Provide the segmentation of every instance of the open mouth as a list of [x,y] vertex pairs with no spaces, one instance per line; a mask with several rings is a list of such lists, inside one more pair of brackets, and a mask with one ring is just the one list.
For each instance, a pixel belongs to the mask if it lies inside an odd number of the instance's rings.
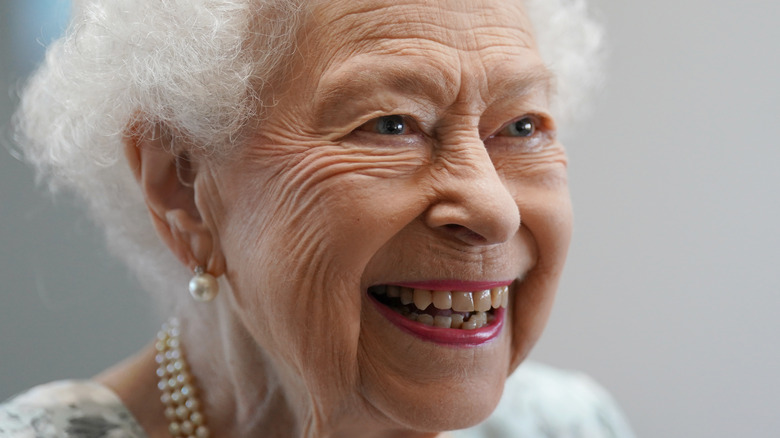
[[436,291],[393,285],[376,285],[368,288],[368,292],[377,302],[408,319],[429,326],[441,328],[464,330],[476,330],[490,325],[496,320],[497,314],[500,310],[506,308],[508,303],[508,285],[500,286],[478,291]]

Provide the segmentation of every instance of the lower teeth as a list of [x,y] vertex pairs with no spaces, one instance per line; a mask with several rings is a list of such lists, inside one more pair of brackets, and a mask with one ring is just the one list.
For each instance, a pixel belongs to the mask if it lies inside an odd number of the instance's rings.
[[454,313],[448,316],[440,316],[442,315],[433,316],[426,313],[421,313],[411,312],[406,308],[394,309],[408,319],[430,326],[455,329],[472,330],[482,328],[495,319],[495,315],[487,312],[472,312],[470,316],[466,317],[458,313]]

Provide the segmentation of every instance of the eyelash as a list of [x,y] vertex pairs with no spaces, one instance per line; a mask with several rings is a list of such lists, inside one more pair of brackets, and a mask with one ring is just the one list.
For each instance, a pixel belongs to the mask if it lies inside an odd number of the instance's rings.
[[[539,128],[538,123],[534,117],[530,116],[524,116],[509,123],[500,129],[494,136],[503,136],[517,138],[529,138],[535,135]],[[516,131],[518,135],[503,135],[504,133],[512,134],[512,131]],[[527,131],[531,131],[524,135],[520,130]],[[522,127],[518,126],[522,123]]]
[[[418,132],[417,125],[411,117],[403,115],[394,114],[394,115],[381,116],[370,120],[359,127],[356,130],[384,136],[395,136],[408,135],[412,133],[412,131]],[[392,134],[376,132],[378,129],[385,128],[391,129],[398,128],[400,124],[403,124],[403,132],[396,134]]]

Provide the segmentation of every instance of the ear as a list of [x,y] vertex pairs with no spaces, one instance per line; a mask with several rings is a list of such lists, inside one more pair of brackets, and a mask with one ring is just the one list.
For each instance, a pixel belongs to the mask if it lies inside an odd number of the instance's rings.
[[143,129],[133,125],[125,137],[125,154],[129,165],[143,193],[154,226],[159,236],[182,263],[192,271],[198,266],[203,266],[207,272],[217,277],[225,272],[224,258],[219,247],[216,231],[209,228],[209,224],[204,220],[207,216],[200,211],[196,202],[197,191],[198,165],[190,160],[190,156],[185,150],[177,150],[174,143],[175,135],[164,126],[157,124],[153,128]]

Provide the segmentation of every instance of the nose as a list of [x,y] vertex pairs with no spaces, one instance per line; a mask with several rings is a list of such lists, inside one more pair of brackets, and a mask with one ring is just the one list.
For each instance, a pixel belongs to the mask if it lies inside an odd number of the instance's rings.
[[460,148],[449,157],[441,157],[445,164],[437,168],[435,177],[437,197],[426,212],[424,217],[427,225],[470,245],[489,245],[505,242],[518,231],[521,221],[518,205],[499,175],[482,141],[477,144]]

